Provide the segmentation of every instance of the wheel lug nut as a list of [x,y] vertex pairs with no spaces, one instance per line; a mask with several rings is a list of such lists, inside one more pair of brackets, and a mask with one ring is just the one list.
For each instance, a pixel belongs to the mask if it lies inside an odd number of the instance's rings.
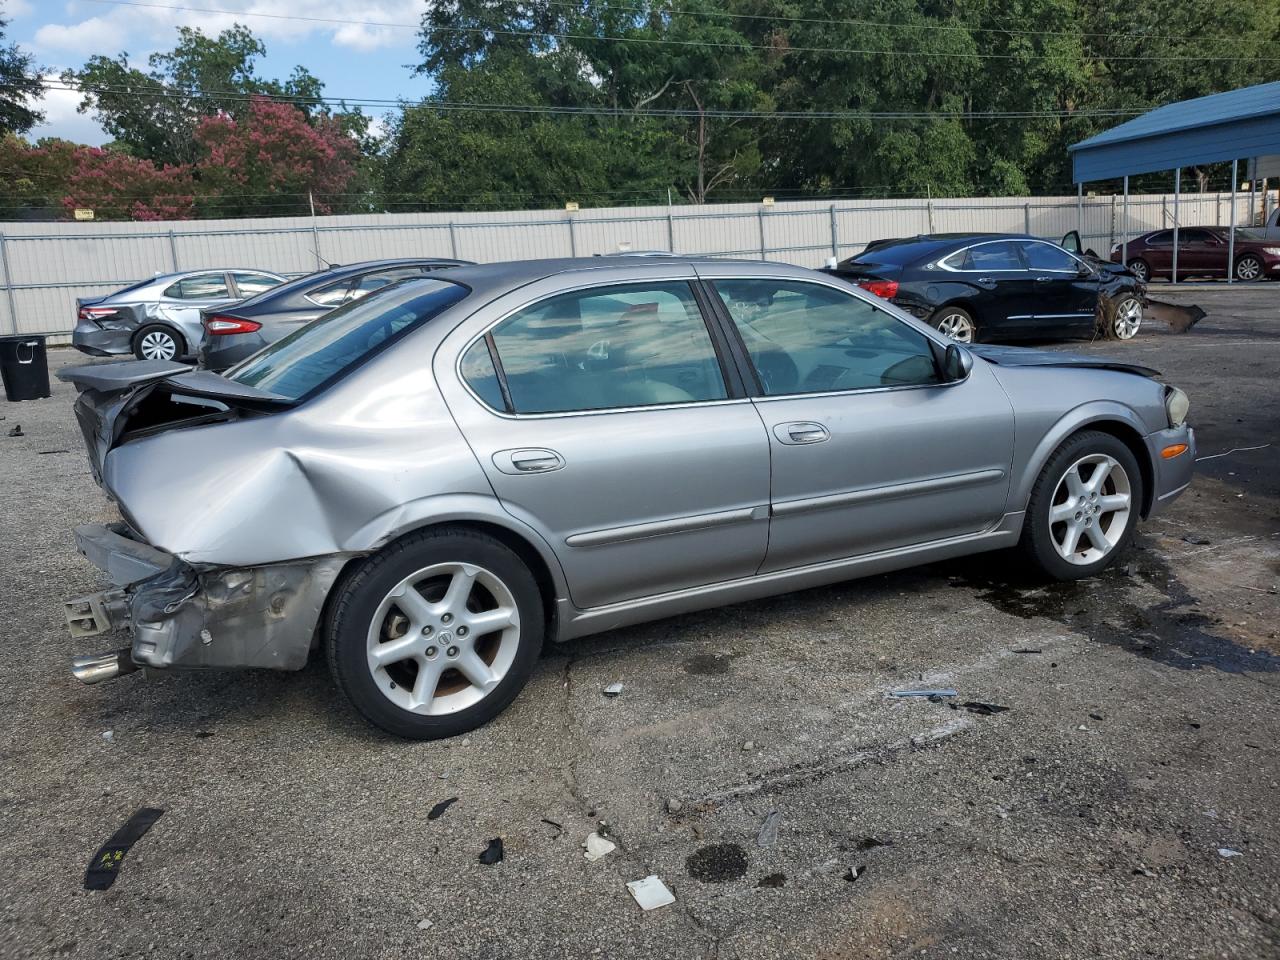
[[441,622],[444,624],[448,624],[452,622],[453,618],[452,614],[448,613],[444,613],[441,618]]
[[434,646],[432,646],[427,648],[425,652],[427,657],[434,657],[437,652],[437,648]]
[[468,631],[466,627],[460,627],[454,631],[458,636],[463,637],[467,635]]
[[430,636],[433,631],[432,625],[427,625],[422,628],[421,632],[423,636]]
[[447,652],[449,657],[456,657],[459,652],[459,648],[456,646],[449,647]]

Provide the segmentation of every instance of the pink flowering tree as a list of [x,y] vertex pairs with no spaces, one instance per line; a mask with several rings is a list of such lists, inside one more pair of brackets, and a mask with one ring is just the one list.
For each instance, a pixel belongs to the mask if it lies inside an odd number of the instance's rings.
[[93,147],[80,147],[74,152],[73,165],[61,203],[68,216],[75,208],[91,208],[98,219],[163,220],[192,218],[195,213],[195,189],[190,168],[186,166],[156,166],[150,162],[120,152]]
[[256,97],[241,120],[222,113],[202,120],[194,134],[202,153],[194,171],[199,184],[201,212],[222,216],[306,214],[309,210],[308,191],[313,196],[317,213],[327,213],[341,201],[356,179],[359,145],[334,119],[321,115],[310,120],[294,106]]

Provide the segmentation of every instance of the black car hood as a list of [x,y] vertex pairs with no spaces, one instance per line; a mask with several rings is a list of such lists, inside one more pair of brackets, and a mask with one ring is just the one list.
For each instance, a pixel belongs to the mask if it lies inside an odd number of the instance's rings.
[[1077,367],[1116,370],[1153,378],[1160,376],[1160,371],[1145,366],[1102,357],[1094,357],[1036,349],[984,344],[974,344],[967,348],[977,356],[999,366],[1036,366]]

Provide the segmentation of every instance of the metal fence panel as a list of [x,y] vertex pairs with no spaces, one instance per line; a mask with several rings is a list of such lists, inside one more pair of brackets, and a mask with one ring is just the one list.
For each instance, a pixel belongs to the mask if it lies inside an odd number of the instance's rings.
[[[306,273],[320,265],[396,256],[443,256],[478,261],[593,255],[631,249],[762,259],[816,267],[833,255],[842,258],[857,253],[873,240],[932,232],[1027,232],[1055,240],[1078,228],[1086,245],[1106,256],[1115,242],[1174,224],[1172,195],[1130,197],[1126,219],[1122,199],[1113,196],[1020,198],[805,201],[770,204],[743,203],[695,206],[489,212],[420,213],[132,223],[0,223],[0,265],[5,295],[0,297],[0,333],[43,333],[65,339],[74,323],[74,299],[103,294],[156,273],[210,267],[257,267],[285,274]],[[1228,194],[1187,194],[1178,199],[1180,224],[1224,225],[1230,213]],[[1237,222],[1248,223],[1247,204],[1237,199]],[[1267,197],[1258,199],[1270,209],[1275,201]]]

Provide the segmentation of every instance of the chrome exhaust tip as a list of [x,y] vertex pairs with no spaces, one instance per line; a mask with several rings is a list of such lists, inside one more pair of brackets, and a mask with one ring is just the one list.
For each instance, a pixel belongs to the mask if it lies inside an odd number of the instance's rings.
[[130,647],[108,653],[81,656],[73,658],[71,667],[74,678],[85,684],[96,684],[140,669],[132,660]]

